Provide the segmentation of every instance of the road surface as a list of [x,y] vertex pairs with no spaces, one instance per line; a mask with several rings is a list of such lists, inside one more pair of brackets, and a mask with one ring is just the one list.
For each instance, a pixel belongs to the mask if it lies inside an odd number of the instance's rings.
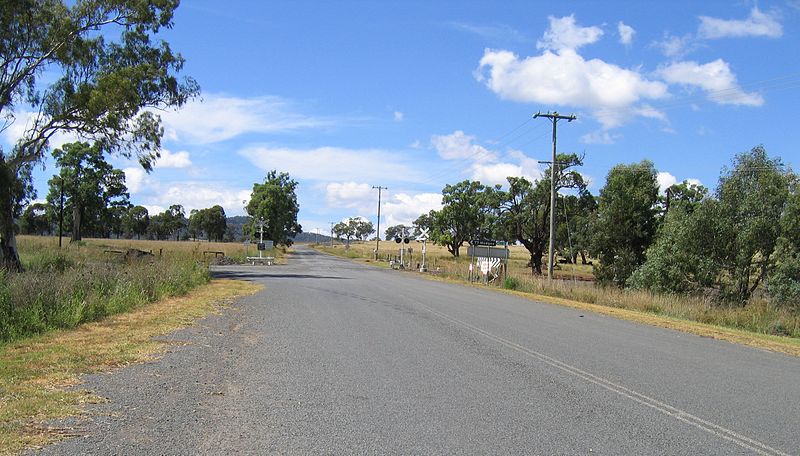
[[42,454],[609,454],[725,454],[800,454],[800,359],[470,287],[427,280],[410,273],[362,266],[299,247],[286,266],[236,266],[217,269],[218,276],[253,280],[266,285],[261,293],[240,300],[230,309],[170,336],[173,348],[159,361],[87,378],[87,388],[110,399],[110,403],[94,407],[92,416],[75,424],[86,435],[47,447]]

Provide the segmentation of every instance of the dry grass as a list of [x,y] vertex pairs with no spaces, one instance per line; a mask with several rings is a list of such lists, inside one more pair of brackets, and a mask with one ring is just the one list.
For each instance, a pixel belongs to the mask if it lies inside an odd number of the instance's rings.
[[146,305],[132,312],[111,317],[70,330],[62,330],[0,347],[0,454],[17,454],[26,448],[37,447],[72,434],[72,430],[47,427],[49,420],[82,414],[85,404],[104,400],[85,392],[66,388],[80,383],[80,375],[101,372],[150,359],[164,348],[164,343],[153,340],[154,336],[166,334],[176,329],[190,325],[199,318],[214,311],[238,296],[255,293],[261,287],[249,282],[226,280],[214,280],[210,284],[197,289],[182,297],[168,299]]
[[[95,256],[101,254],[106,258],[114,254],[102,253],[106,250],[113,250],[122,251],[132,248],[151,252],[155,255],[176,256],[183,256],[190,255],[198,260],[211,260],[214,255],[203,252],[224,252],[225,256],[244,262],[245,255],[257,256],[258,252],[255,244],[246,246],[242,243],[233,243],[198,241],[155,241],[151,240],[90,238],[85,239],[76,245],[70,243],[68,238],[63,238],[62,243],[62,249],[78,255],[90,255]],[[32,253],[42,249],[58,250],[58,237],[18,236],[17,240],[20,253],[23,263],[31,257]],[[269,255],[276,257],[278,263],[282,262],[286,249],[278,248],[270,251]]]

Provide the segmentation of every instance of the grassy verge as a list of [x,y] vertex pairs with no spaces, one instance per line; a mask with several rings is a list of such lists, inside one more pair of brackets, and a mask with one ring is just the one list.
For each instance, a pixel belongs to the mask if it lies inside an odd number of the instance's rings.
[[[493,286],[528,298],[587,310],[630,320],[748,345],[759,348],[800,356],[800,314],[789,309],[775,307],[763,300],[755,299],[743,307],[721,305],[708,298],[672,295],[658,295],[647,292],[600,287],[585,279],[585,274],[576,274],[573,281],[569,276],[569,266],[562,270],[561,280],[548,281],[544,278],[532,277],[529,272],[522,271],[518,264],[510,270],[509,279]],[[464,284],[469,258],[445,258],[433,256],[436,260],[437,274],[425,276]],[[349,258],[364,258],[365,249],[352,248],[346,251],[339,246],[318,248],[327,253]],[[515,253],[512,249],[512,264]]]
[[103,400],[84,392],[66,388],[78,384],[83,374],[107,371],[115,368],[150,359],[164,347],[164,343],[153,340],[154,336],[162,335],[188,325],[238,296],[255,293],[261,287],[248,282],[225,280],[213,280],[210,284],[196,289],[181,297],[175,297],[144,305],[133,311],[82,325],[74,329],[53,331],[44,335],[0,346],[0,454],[17,454],[25,448],[37,447],[72,434],[69,429],[57,429],[45,426],[47,421],[81,414],[85,404]]
[[25,273],[0,272],[0,344],[60,328],[71,328],[83,323],[134,309],[144,304],[168,297],[181,295],[209,280],[207,268],[203,264],[186,255],[147,256],[140,258],[125,258],[118,255],[109,256],[97,247],[73,246],[62,250],[34,249],[26,252]]

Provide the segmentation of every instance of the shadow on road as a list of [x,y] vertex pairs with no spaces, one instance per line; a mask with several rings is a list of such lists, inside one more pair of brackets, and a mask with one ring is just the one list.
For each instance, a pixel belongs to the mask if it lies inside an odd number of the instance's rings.
[[289,273],[277,274],[264,273],[257,271],[211,271],[212,278],[229,279],[237,279],[244,280],[260,278],[281,279],[323,279],[346,280],[351,280],[346,277],[309,274],[293,274]]

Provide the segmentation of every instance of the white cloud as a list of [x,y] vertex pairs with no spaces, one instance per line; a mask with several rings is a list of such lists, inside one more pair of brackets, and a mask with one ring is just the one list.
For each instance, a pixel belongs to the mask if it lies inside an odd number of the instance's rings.
[[665,56],[671,58],[680,58],[684,56],[695,49],[697,45],[693,36],[688,34],[681,37],[665,34],[663,40],[655,42],[651,45],[660,49]]
[[185,168],[189,167],[193,164],[190,159],[189,152],[185,151],[181,151],[174,153],[166,149],[162,149],[160,153],[160,158],[156,161],[155,166],[157,168]]
[[394,120],[399,122],[404,120],[404,113],[400,111],[394,111],[393,115],[394,119]]
[[617,25],[620,43],[627,46],[631,45],[633,41],[633,38],[636,32],[634,28],[630,26],[625,24],[620,20]]
[[394,195],[383,205],[382,212],[382,216],[385,214],[387,226],[391,226],[399,224],[404,224],[410,226],[417,217],[432,210],[440,210],[442,197],[441,193],[421,193],[417,194],[399,193]]
[[125,172],[126,180],[125,178],[127,188],[131,194],[139,193],[142,189],[146,181],[146,172],[140,167],[127,167],[123,169],[124,174]]
[[264,146],[250,146],[238,152],[256,166],[264,170],[279,169],[289,173],[293,178],[326,181],[344,181],[365,182],[391,179],[395,181],[420,182],[422,178],[418,166],[408,162],[404,154],[375,149],[348,149],[332,147],[324,147],[309,149],[300,149]]
[[509,163],[496,163],[492,164],[475,164],[472,168],[472,180],[480,181],[483,185],[507,184],[507,177],[511,176],[518,177],[522,177],[524,173],[521,166]]
[[162,206],[156,205],[148,205],[144,204],[146,205],[141,205],[146,208],[148,212],[148,215],[151,216],[159,214],[164,212],[165,210],[166,209]]
[[[420,215],[434,209],[440,209],[442,196],[440,193],[412,193],[402,192],[395,194],[384,192],[381,210],[381,218],[387,224],[381,223],[381,227],[403,224],[409,225]],[[366,183],[345,182],[341,183],[330,183],[325,186],[326,202],[330,206],[338,209],[343,208],[349,209],[355,213],[364,213],[371,214],[369,220],[374,222],[377,203],[377,192]]]
[[[622,68],[598,59],[586,60],[572,50],[563,50],[556,54],[546,50],[542,55],[521,59],[509,51],[486,50],[480,62],[478,79],[485,81],[488,88],[506,100],[590,109],[594,117],[607,129],[620,126],[630,117],[639,114],[635,110],[636,104],[645,99],[660,99],[667,96],[667,85],[662,82],[648,80],[637,71]],[[482,73],[488,69],[488,76]]]
[[599,40],[602,36],[604,32],[598,27],[583,27],[576,25],[574,14],[560,18],[549,16],[549,28],[545,32],[542,39],[537,42],[537,49],[542,49],[555,51],[570,50],[575,50],[585,45],[593,43]]
[[440,157],[446,160],[494,161],[497,158],[495,153],[478,144],[474,144],[475,136],[466,135],[463,131],[458,130],[448,135],[434,135],[431,139],[431,143],[438,153]]
[[608,131],[604,130],[599,130],[601,131],[596,131],[583,135],[580,139],[582,143],[589,144],[600,144],[605,145],[614,144],[621,136],[616,134],[612,134]]
[[373,190],[371,186],[365,183],[347,182],[340,183],[336,182],[332,182],[327,184],[325,188],[325,196],[328,206],[336,208],[357,208],[362,210],[367,208],[369,202],[377,199],[377,191],[373,196]]
[[187,213],[193,209],[201,209],[219,205],[223,207],[227,215],[243,213],[243,201],[249,201],[251,194],[251,190],[225,188],[212,183],[198,182],[186,182],[179,185],[174,184],[148,198],[148,204],[166,207],[173,204],[182,204]]
[[[678,183],[679,183],[678,179],[675,176],[668,172],[659,172],[657,175],[657,180],[659,187],[659,193],[663,195],[666,191],[666,189]],[[684,182],[686,182],[691,185],[695,185],[699,186],[703,184],[699,179],[693,178],[687,178],[680,182]]]
[[668,172],[658,172],[657,176],[657,180],[659,187],[659,192],[663,194],[666,190],[666,189],[670,187],[678,182],[675,176]]
[[777,14],[761,12],[756,6],[751,10],[749,18],[742,20],[728,20],[705,16],[699,16],[700,24],[698,30],[698,35],[703,38],[710,39],[715,39],[735,37],[761,37],[778,38],[783,35],[782,24],[779,22]]
[[[10,146],[14,146],[19,140],[23,138],[28,130],[33,127],[37,119],[37,112],[23,110],[15,112],[13,116],[8,119],[8,125],[2,132],[2,137],[5,143]],[[86,141],[86,139],[73,132],[64,132],[58,131],[49,139],[49,145],[51,149],[59,148],[67,143],[82,141]],[[4,126],[6,122],[0,122]]]
[[298,113],[292,103],[280,97],[260,97],[248,98],[228,97],[220,95],[207,95],[203,101],[197,100],[189,102],[180,110],[160,113],[165,127],[165,135],[173,140],[199,144],[206,144],[224,141],[241,135],[253,133],[279,133],[311,128],[322,128],[334,125],[331,120],[317,118]]
[[726,104],[756,106],[760,106],[765,102],[761,94],[744,92],[739,85],[727,62],[721,59],[716,60],[705,64],[699,64],[693,61],[675,62],[659,69],[658,74],[671,84],[680,84],[698,87],[706,91],[709,99],[719,104]]

